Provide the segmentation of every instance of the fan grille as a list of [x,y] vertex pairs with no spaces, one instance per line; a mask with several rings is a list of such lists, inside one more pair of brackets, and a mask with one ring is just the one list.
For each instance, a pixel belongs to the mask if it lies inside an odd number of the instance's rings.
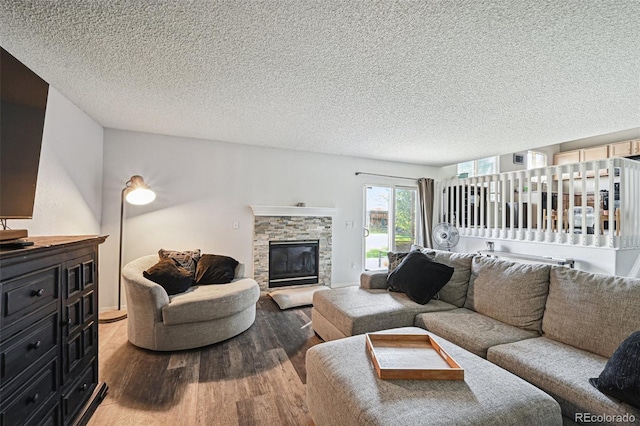
[[459,235],[458,231],[455,226],[445,222],[443,222],[436,225],[433,230],[433,236],[435,244],[439,247],[449,249],[455,246],[459,241]]

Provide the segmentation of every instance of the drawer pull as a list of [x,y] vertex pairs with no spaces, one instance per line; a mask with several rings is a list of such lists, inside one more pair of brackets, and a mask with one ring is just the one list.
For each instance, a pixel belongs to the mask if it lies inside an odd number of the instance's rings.
[[37,402],[39,398],[39,394],[37,393],[32,396],[28,398],[27,403],[33,403]]
[[83,392],[87,390],[88,386],[85,382],[84,384],[81,385],[79,390]]
[[34,349],[34,350],[38,349],[41,345],[41,340],[40,342],[39,340],[34,343],[32,343],[29,347],[29,349]]
[[62,320],[61,323],[62,326],[66,326],[71,324],[71,319],[69,318]]
[[45,290],[41,288],[42,289],[34,290],[33,290],[31,294],[33,298],[34,297],[40,297],[44,295],[45,291]]

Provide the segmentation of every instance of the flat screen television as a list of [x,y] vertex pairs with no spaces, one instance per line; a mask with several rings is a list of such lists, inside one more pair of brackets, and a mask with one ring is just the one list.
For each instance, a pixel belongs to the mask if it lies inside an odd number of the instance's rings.
[[0,118],[0,215],[3,230],[6,225],[6,219],[31,219],[33,215],[37,179],[44,124],[49,85],[41,78],[4,49],[0,47],[1,51],[0,64],[0,91],[1,95]]

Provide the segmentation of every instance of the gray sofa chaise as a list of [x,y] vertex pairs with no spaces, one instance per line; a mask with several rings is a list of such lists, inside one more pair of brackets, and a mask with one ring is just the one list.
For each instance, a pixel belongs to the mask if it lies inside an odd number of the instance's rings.
[[256,304],[260,295],[259,285],[252,278],[243,278],[242,263],[236,270],[236,278],[230,284],[201,285],[192,287],[187,292],[169,296],[163,287],[144,277],[143,272],[158,262],[158,255],[149,255],[137,259],[124,266],[122,276],[127,298],[128,326],[128,339],[132,344],[144,348],[159,351],[168,351],[188,349],[204,346],[228,339],[241,333],[250,327],[255,320]]
[[478,255],[425,250],[437,261],[454,267],[454,275],[439,293],[438,298],[424,305],[417,304],[403,294],[387,291],[386,272],[363,273],[360,287],[339,288],[316,293],[313,300],[312,325],[317,334],[326,341],[390,328],[416,326],[425,329],[513,373],[551,395],[561,406],[565,424],[579,423],[582,414],[610,416],[625,415],[640,419],[640,410],[604,394],[591,385],[588,379],[599,376],[608,360],[623,340],[640,328],[640,279],[615,277],[542,264],[526,264],[488,258]]

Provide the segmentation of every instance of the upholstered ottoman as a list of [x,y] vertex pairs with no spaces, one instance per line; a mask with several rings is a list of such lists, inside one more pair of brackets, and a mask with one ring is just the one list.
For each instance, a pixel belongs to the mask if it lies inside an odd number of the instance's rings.
[[[437,341],[465,370],[465,381],[445,380],[382,380],[377,377],[366,348],[364,334],[317,345],[307,351],[306,359],[307,379],[307,405],[315,425],[437,425],[538,425],[543,426],[562,425],[560,405],[552,398],[529,383],[477,356],[433,334]],[[415,326],[384,331],[394,333],[431,334]]]

